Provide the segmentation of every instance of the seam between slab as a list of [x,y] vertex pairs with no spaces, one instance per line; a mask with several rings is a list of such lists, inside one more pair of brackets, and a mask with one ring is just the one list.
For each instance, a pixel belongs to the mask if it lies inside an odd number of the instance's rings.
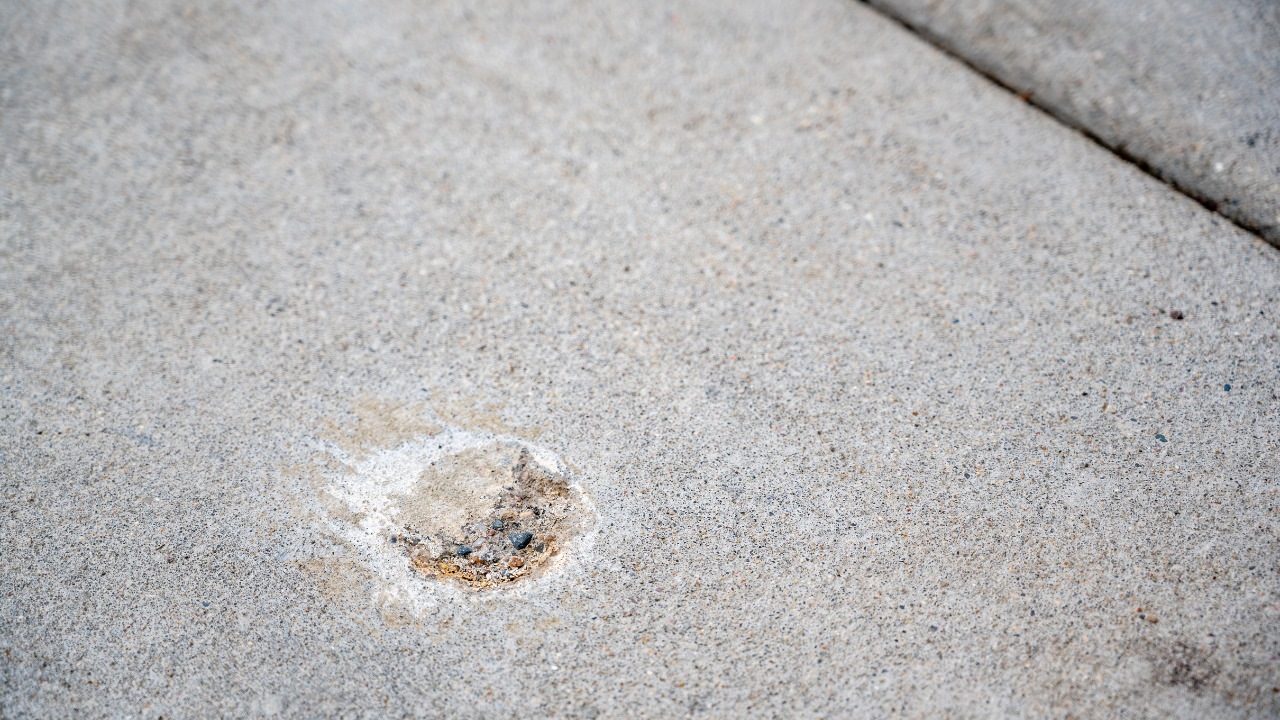
[[1021,91],[1006,83],[999,75],[985,69],[971,60],[941,37],[884,7],[874,4],[869,0],[853,0],[859,4],[892,22],[954,60],[1063,125],[1077,131],[1096,145],[1105,149],[1114,156],[1131,165],[1175,191],[1200,205],[1212,213],[1262,241],[1271,245],[1259,227],[1255,227],[1244,220],[1226,215],[1219,210],[1219,204],[1195,189],[1165,175],[1160,169],[1144,159],[1133,154],[1123,147],[1106,141],[1087,127],[1057,112],[1052,108],[1037,101],[1033,90],[1029,92]]

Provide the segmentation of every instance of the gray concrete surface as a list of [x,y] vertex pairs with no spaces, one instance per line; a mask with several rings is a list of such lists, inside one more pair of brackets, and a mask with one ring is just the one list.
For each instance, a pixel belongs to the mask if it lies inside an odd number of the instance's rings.
[[979,0],[960,2],[937,0],[864,0],[910,25],[1067,122],[1086,131],[1218,211],[1280,246],[1280,4],[1271,0]]
[[[863,6],[835,0],[788,3],[386,3],[5,4],[0,121],[0,650],[0,715],[7,717],[1268,717],[1280,710],[1280,563],[1277,559],[1280,253],[1000,89]],[[554,571],[523,587],[471,595],[416,578],[387,548],[357,543],[362,517],[333,498],[436,434],[450,438],[516,437],[562,460],[594,504],[597,521]]]

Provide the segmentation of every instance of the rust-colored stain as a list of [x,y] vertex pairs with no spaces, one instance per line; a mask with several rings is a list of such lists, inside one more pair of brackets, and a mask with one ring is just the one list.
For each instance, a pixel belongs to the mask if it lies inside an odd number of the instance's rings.
[[[412,522],[404,524],[405,534],[394,540],[403,546],[412,566],[425,577],[453,580],[474,589],[488,588],[535,575],[559,553],[561,539],[577,530],[581,507],[563,477],[538,465],[527,450],[521,450],[514,465],[494,471],[501,490],[481,507],[473,506],[456,530],[418,527]],[[437,484],[427,481],[423,485],[429,489]]]

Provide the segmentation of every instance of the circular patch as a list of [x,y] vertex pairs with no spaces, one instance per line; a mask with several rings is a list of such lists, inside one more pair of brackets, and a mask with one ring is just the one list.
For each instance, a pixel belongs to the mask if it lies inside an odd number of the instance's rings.
[[476,590],[489,589],[539,575],[564,557],[575,538],[587,529],[594,514],[581,488],[570,480],[567,468],[551,453],[512,437],[449,429],[433,435],[415,438],[391,449],[373,450],[356,459],[337,448],[331,448],[340,469],[327,493],[341,501],[338,508],[329,510],[331,527],[366,550],[390,573],[397,563],[403,572]]

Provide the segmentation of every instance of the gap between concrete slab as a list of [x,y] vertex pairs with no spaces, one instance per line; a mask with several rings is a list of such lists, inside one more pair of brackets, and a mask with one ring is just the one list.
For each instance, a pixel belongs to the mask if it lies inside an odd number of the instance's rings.
[[870,10],[893,22],[1002,89],[1018,97],[1060,123],[1077,131],[1097,145],[1106,149],[1120,159],[1134,166],[1179,193],[1196,202],[1209,211],[1265,242],[1270,242],[1260,229],[1241,219],[1226,215],[1219,211],[1218,203],[1198,191],[1163,174],[1159,169],[1143,159],[1132,154],[1123,146],[1108,142],[1089,128],[1068,118],[1036,100],[1033,92],[1020,91],[1005,82],[1002,78],[972,61],[959,49],[954,47],[943,38],[884,7],[874,4],[868,0],[854,0]]

